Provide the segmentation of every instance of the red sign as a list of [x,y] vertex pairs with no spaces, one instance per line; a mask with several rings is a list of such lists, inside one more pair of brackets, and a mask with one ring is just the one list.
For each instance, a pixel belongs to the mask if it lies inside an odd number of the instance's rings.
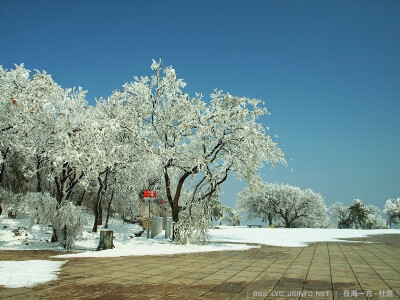
[[145,190],[143,193],[143,197],[148,198],[152,198],[156,197],[157,193],[154,189],[153,191],[151,190]]

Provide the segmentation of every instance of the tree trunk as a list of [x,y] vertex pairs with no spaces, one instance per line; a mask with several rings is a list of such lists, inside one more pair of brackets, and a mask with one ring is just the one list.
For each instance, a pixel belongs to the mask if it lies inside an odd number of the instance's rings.
[[[64,185],[67,179],[67,174],[66,169],[68,165],[68,163],[64,163],[63,167],[63,171],[61,172],[60,177],[56,176],[54,177],[56,188],[56,199],[58,204],[57,207],[57,211],[64,197]],[[53,234],[51,239],[51,243],[59,241],[59,237],[57,233],[55,228],[53,226]]]
[[[7,154],[9,150],[9,148],[7,148],[6,151],[1,151],[2,159],[3,157],[3,162],[1,163],[0,174],[0,186],[4,178],[5,166],[5,161]],[[0,216],[2,213],[2,204],[0,201]]]
[[[186,179],[191,173],[188,172],[183,175],[179,180],[175,193],[174,198],[172,198],[172,196],[170,186],[170,181],[168,173],[168,170],[165,166],[164,171],[164,180],[165,178],[167,196],[172,212],[172,217],[173,221],[176,225],[179,219],[179,202],[180,196],[183,186],[183,184]],[[175,238],[175,230],[173,230],[172,236],[172,240],[176,239]]]
[[99,215],[99,204],[101,193],[101,186],[98,191],[94,205],[94,212],[95,218],[93,227],[92,232],[97,232],[97,228]]
[[67,180],[68,179],[67,172],[66,168],[68,167],[68,163],[64,163],[62,172],[61,173],[59,177],[57,176],[54,177],[56,186],[56,196],[57,202],[59,205],[62,201],[64,197],[64,187],[65,183]]
[[178,222],[179,220],[179,213],[178,208],[177,206],[173,206],[172,209],[172,214],[173,222]]
[[[67,226],[66,224],[63,228],[62,233],[63,231],[63,240],[66,241],[67,239]],[[69,245],[68,247],[66,242],[63,246],[65,247],[63,248],[70,248],[70,247]]]
[[56,230],[53,226],[53,232],[51,240],[51,243],[54,243],[58,241],[57,232],[56,234]]
[[7,155],[9,150],[9,149],[8,147],[5,151],[1,151],[2,159],[3,157],[3,162],[1,163],[0,174],[0,184],[1,184],[4,178],[5,168]]
[[268,219],[269,225],[273,225],[272,222],[272,217],[271,213],[268,213],[268,217],[267,215]]
[[37,186],[37,192],[41,193],[42,191],[41,173],[40,171],[41,163],[41,159],[37,154],[36,159],[37,161],[36,166],[36,170]]
[[106,221],[105,227],[107,230],[108,226],[109,218],[111,210],[111,205],[113,200],[114,192],[114,188],[112,191],[110,200],[108,204],[107,212]]
[[102,223],[103,217],[102,219],[103,214],[102,203],[102,197],[100,197],[99,206],[98,222],[98,225],[102,225]]
[[[93,227],[92,232],[97,232],[97,226],[99,225],[100,217],[100,212],[102,215],[101,205],[101,201],[103,193],[104,194],[107,184],[109,170],[108,166],[107,169],[103,172],[99,173],[98,179],[99,185],[99,187],[94,205],[94,210],[95,218]],[[101,175],[105,174],[105,178],[103,183],[103,180],[102,182]]]
[[84,198],[86,191],[87,190],[84,190],[81,197],[80,198],[77,203],[77,206],[81,206],[84,199]]

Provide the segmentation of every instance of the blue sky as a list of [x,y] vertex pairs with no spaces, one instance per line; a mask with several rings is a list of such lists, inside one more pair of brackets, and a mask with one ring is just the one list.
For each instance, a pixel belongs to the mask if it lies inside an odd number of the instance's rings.
[[[270,127],[270,135],[280,135],[277,141],[287,155],[289,165],[272,171],[269,165],[262,169],[262,176],[265,181],[286,183],[312,189],[323,195],[328,205],[338,201],[349,204],[355,197],[382,208],[389,197],[400,197],[400,124],[398,114],[400,110],[400,1],[126,1],[0,1],[0,64],[7,68],[23,62],[27,68],[45,70],[63,87],[81,86],[88,91],[88,100],[93,103],[95,97],[106,96],[136,75],[150,75],[151,58],[161,58],[166,65],[173,65],[178,73],[188,84],[185,90],[191,95],[199,91],[206,96],[216,87],[234,95],[261,98],[271,110],[271,116],[262,120],[265,125]],[[224,186],[223,203],[234,207],[237,193],[246,185],[231,178]]]

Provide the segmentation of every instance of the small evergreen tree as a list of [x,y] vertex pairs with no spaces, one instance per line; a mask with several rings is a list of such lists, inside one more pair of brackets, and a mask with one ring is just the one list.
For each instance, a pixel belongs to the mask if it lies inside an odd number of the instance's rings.
[[360,199],[354,199],[352,204],[348,209],[350,212],[350,217],[352,221],[355,226],[356,227],[360,229],[363,228],[368,228],[368,218],[370,211],[368,207],[364,205]]

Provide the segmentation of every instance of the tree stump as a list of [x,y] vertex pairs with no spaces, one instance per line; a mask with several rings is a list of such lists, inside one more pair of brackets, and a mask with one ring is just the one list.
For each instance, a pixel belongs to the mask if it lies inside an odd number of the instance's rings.
[[113,244],[113,231],[111,230],[101,230],[100,233],[100,240],[97,250],[103,250],[115,248],[115,247]]

